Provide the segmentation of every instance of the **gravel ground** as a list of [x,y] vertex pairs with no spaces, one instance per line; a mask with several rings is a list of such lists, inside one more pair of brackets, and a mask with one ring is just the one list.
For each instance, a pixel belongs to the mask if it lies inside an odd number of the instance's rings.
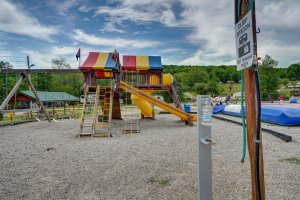
[[[0,199],[124,199],[197,199],[197,155],[196,126],[189,127],[184,125],[175,117],[171,115],[158,115],[157,120],[141,121],[141,134],[122,135],[121,131],[123,127],[122,121],[114,121],[113,138],[75,138],[79,125],[79,120],[61,120],[56,123],[40,122],[29,123],[11,127],[0,127]],[[213,137],[217,142],[213,147],[213,199],[227,200],[232,199],[251,199],[251,193],[249,163],[247,159],[244,164],[240,164],[242,138],[241,137],[241,126],[214,119],[213,124]],[[274,200],[288,199],[292,200],[300,199],[300,165],[287,162],[282,160],[291,157],[300,157],[300,129],[295,129],[292,142],[287,143],[269,134],[263,134],[265,166],[265,178],[267,199]]]

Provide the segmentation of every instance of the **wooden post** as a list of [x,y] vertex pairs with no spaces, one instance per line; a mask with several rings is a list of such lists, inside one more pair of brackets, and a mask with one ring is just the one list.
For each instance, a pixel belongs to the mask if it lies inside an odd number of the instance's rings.
[[21,73],[22,77],[24,77],[27,81],[31,89],[35,96],[38,103],[40,104],[41,108],[49,122],[51,122],[50,118],[44,106],[37,93],[35,89],[33,84],[32,83],[30,79],[28,79],[27,75],[25,73]]
[[3,102],[0,107],[0,111],[3,111],[5,109],[6,105],[8,105],[9,102],[13,96],[17,91],[19,87],[24,79],[24,77],[22,76],[15,85],[14,87],[11,91],[7,96]]
[[[31,67],[30,64],[29,55],[27,55],[26,59],[27,57],[27,65],[28,71],[29,71]],[[31,80],[31,74],[29,73],[27,74],[28,80],[32,81]],[[29,118],[33,119],[32,118],[32,111],[28,111],[30,112],[28,114]],[[30,110],[32,109],[32,101],[30,101],[29,106]],[[31,87],[29,85],[29,91],[31,91]]]
[[52,115],[54,119],[56,117],[54,116],[55,114],[54,105],[54,101],[52,99]]
[[[256,160],[255,145],[257,125],[256,121],[257,119],[257,113],[256,100],[257,96],[256,93],[256,89],[255,74],[253,68],[248,68],[244,70],[245,80],[245,95],[246,109],[247,131],[247,140],[249,156],[251,172],[252,188],[252,200],[259,200],[257,184],[256,172]],[[264,172],[263,151],[262,142],[259,142],[259,175],[260,183],[261,199],[265,200]],[[235,8],[236,16],[238,15],[237,11],[240,10],[240,14],[239,19],[246,15],[250,9],[250,5],[249,0],[240,0],[240,8],[238,9],[238,2],[239,0],[235,0]],[[252,15],[253,23],[253,31],[254,51],[254,55],[257,56],[257,47],[256,28],[255,5],[254,0],[253,1],[253,17]],[[260,140],[262,141],[262,136]]]

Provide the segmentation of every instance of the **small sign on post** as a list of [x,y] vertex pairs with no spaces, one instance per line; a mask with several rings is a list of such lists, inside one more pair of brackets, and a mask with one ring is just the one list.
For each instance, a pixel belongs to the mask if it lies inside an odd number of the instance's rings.
[[253,45],[252,18],[252,12],[250,11],[235,25],[236,45],[237,65],[237,70],[241,70],[245,68],[251,67],[253,63],[253,59],[254,53],[253,49],[254,49]]

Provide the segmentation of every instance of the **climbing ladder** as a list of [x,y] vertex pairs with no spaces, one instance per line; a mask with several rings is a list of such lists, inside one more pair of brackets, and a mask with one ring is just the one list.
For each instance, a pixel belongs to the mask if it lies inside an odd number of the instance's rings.
[[170,92],[172,96],[173,102],[173,103],[176,107],[182,109],[181,102],[179,95],[177,95],[176,89],[174,85],[172,84],[171,83]]
[[[132,103],[129,104],[128,102],[129,98],[128,93],[126,93],[124,105],[124,109],[122,113],[124,125],[123,132],[123,134],[129,134],[140,133],[140,120],[141,114],[137,106],[132,104]],[[126,83],[133,85],[137,85],[139,83],[138,80],[138,76],[135,74],[128,74],[128,72],[125,72]],[[131,101],[134,100],[130,94],[130,97]]]
[[[86,85],[84,92],[84,98],[83,105],[80,122],[80,131],[78,136],[90,136],[107,137],[111,137],[111,121],[112,115],[113,95],[113,91],[111,86],[107,87],[96,86],[92,86]],[[93,117],[92,123],[85,122],[87,111],[89,95],[91,94],[95,94],[94,102]],[[98,108],[100,104],[100,109]]]
[[[106,137],[110,137],[111,135],[111,121],[112,117],[113,97],[113,88],[111,87],[103,87],[97,86],[96,91],[96,100],[94,110],[94,114],[93,125],[92,134],[93,136]],[[98,105],[101,105],[101,108],[99,112]]]
[[130,105],[125,105],[125,107],[124,111],[125,111],[123,115],[123,119],[124,125],[123,134],[127,134],[140,133],[140,117],[141,115],[137,107],[138,106]]

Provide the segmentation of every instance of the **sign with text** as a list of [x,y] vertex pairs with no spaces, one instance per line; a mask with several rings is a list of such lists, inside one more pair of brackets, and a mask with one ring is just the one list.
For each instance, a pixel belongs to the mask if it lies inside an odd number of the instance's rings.
[[253,63],[253,34],[252,29],[253,31],[252,22],[252,13],[250,10],[236,25],[235,27],[236,43],[237,66],[237,70],[241,70],[248,67],[251,67]]

